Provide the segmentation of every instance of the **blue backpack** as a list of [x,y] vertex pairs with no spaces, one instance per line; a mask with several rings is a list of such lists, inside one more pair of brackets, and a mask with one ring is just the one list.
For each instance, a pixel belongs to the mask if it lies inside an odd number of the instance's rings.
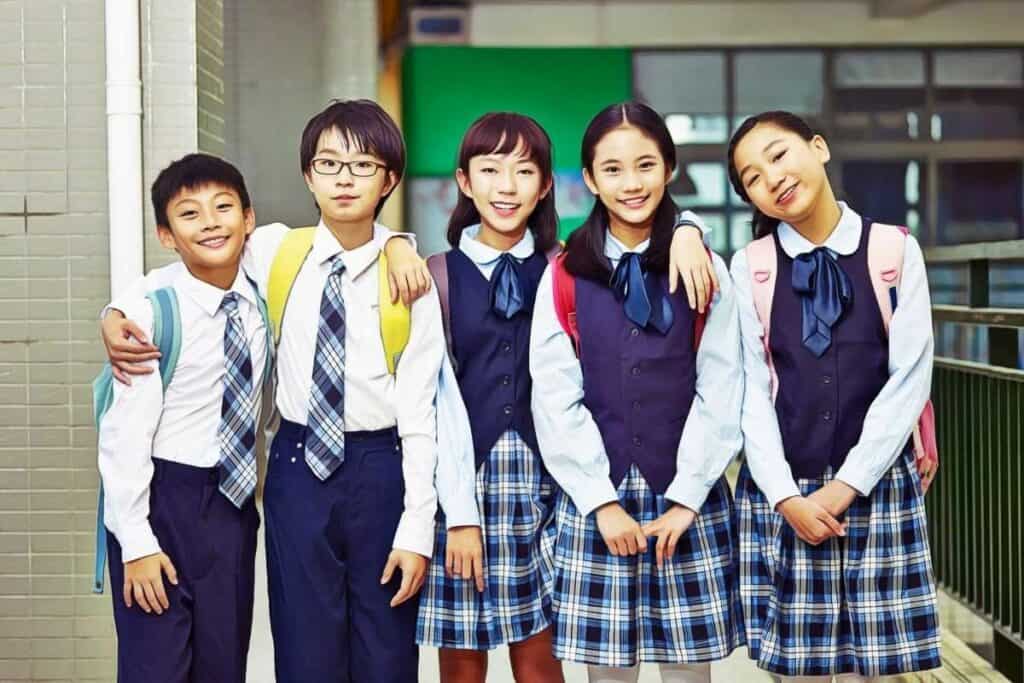
[[[153,308],[153,342],[159,349],[161,356],[158,362],[163,388],[165,392],[172,379],[181,350],[182,326],[177,296],[173,287],[165,287],[146,294]],[[98,496],[95,536],[95,556],[93,592],[99,594],[104,593],[104,573],[107,551],[104,517],[104,492],[101,480]],[[94,422],[98,434],[102,419],[113,403],[114,381],[111,365],[108,361],[92,383]],[[264,378],[270,376],[273,347],[273,338],[265,303],[257,296],[261,313],[268,333],[266,362],[264,366]]]

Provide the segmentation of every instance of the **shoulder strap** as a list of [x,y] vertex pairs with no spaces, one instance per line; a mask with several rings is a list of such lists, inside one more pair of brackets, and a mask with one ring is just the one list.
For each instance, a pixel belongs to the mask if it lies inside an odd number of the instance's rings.
[[443,327],[445,336],[448,355],[450,360],[455,368],[451,328],[451,320],[447,252],[441,252],[428,257],[426,261],[428,269],[436,285],[442,314]]
[[868,239],[868,267],[873,288],[881,313],[885,329],[888,334],[890,322],[896,307],[905,251],[906,237],[909,232],[908,228],[872,222]]
[[311,249],[315,233],[315,227],[292,228],[282,241],[273,259],[268,280],[267,295],[267,308],[275,343],[280,341],[282,320],[289,295],[296,278]]
[[[695,352],[699,349],[703,334],[706,327],[708,317],[710,312],[711,302],[709,301],[704,311],[697,314],[694,325],[694,343],[693,347]],[[712,268],[714,268],[714,255],[710,248],[705,245],[705,250],[712,263]],[[687,221],[681,224],[696,225]],[[711,292],[713,297],[714,291]]]
[[564,242],[560,240],[545,252],[545,256],[549,264],[554,262],[557,257],[564,251]]
[[378,257],[378,294],[380,329],[388,370],[391,375],[395,374],[399,360],[409,341],[411,325],[411,316],[410,309],[401,300],[395,301],[391,300],[387,258],[385,252],[382,248]]
[[772,305],[777,275],[777,253],[774,235],[768,235],[750,242],[745,249],[750,277],[752,297],[756,313],[764,331],[762,339],[765,355],[771,378],[771,387],[773,401],[778,391],[778,379],[772,360],[770,348],[770,333]]
[[[177,297],[173,287],[165,287],[148,293],[147,298],[153,307],[153,322],[152,339],[162,354],[158,364],[164,392],[173,376],[181,348],[182,327]],[[95,535],[94,570],[93,592],[99,594],[104,593],[104,570],[106,566],[106,533],[104,517],[104,492],[101,481],[98,494]],[[93,383],[94,417],[97,430],[113,399],[113,378],[111,368],[108,362]]]
[[578,357],[580,352],[580,338],[576,315],[576,304],[575,279],[565,268],[564,263],[565,257],[564,252],[551,263],[552,273],[552,288],[556,315],[563,329],[569,335]]

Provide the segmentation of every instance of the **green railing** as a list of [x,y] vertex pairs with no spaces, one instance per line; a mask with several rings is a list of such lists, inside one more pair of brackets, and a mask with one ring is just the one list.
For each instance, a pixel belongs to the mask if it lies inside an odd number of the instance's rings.
[[1024,681],[1024,472],[1024,371],[1018,370],[1018,333],[1024,322],[1024,310],[989,308],[989,262],[1024,258],[1024,240],[1018,241],[933,248],[926,251],[928,264],[968,263],[969,270],[969,306],[934,306],[935,321],[987,325],[990,365],[947,358],[936,358],[933,388],[941,462],[938,476],[927,498],[933,559],[937,580],[944,590],[992,624],[997,668],[1013,681]]

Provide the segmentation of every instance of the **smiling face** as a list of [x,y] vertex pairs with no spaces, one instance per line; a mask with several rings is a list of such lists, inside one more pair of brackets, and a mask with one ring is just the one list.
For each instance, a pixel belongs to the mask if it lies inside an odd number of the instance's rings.
[[252,208],[244,209],[237,190],[214,182],[193,188],[184,188],[171,198],[166,208],[169,226],[157,225],[158,236],[163,246],[176,250],[186,266],[197,278],[214,282],[222,280],[220,274],[229,274],[232,280],[239,264],[246,238],[256,226]]
[[397,174],[387,168],[384,160],[371,152],[362,149],[351,140],[342,136],[336,127],[325,131],[320,137],[310,167],[304,175],[308,188],[312,193],[325,221],[329,226],[357,224],[373,220],[378,203],[398,182]]
[[529,156],[521,139],[512,152],[505,154],[489,154],[473,156],[468,162],[468,173],[461,168],[456,170],[456,179],[462,193],[472,201],[481,218],[481,238],[488,230],[513,239],[520,238],[526,231],[529,218],[540,200],[546,196],[551,187],[551,179],[544,179],[540,166]]
[[824,168],[831,156],[823,137],[815,135],[810,141],[791,131],[772,123],[765,122],[756,124],[736,145],[732,161],[751,203],[765,215],[784,221],[792,225],[802,223],[814,214],[819,200],[828,193],[828,179]]
[[611,131],[602,137],[595,147],[592,167],[584,170],[584,180],[589,188],[607,208],[612,228],[620,227],[624,228],[650,230],[654,215],[665,193],[672,170],[666,163],[655,141],[633,126],[625,125]]

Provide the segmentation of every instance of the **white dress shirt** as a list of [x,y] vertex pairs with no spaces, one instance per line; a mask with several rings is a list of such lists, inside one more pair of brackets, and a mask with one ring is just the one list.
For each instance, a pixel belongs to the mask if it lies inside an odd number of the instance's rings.
[[[402,440],[405,507],[394,538],[394,547],[430,556],[433,545],[433,533],[437,499],[433,483],[437,454],[434,399],[445,345],[438,297],[435,289],[412,304],[410,338],[393,377],[388,371],[380,332],[377,259],[387,240],[397,234],[380,225],[375,225],[372,241],[352,250],[344,250],[322,220],[317,224],[311,252],[297,275],[285,309],[277,355],[276,405],[283,419],[304,425],[307,420],[321,298],[330,270],[330,259],[338,253],[347,266],[342,276],[342,296],[346,307],[345,430],[352,431],[383,429],[396,426]],[[279,223],[258,228],[249,238],[243,256],[243,269],[257,283],[261,295],[266,297],[271,264],[289,227]],[[135,284],[146,289],[159,288],[179,265],[173,264],[153,271]]]
[[[221,458],[218,431],[220,425],[225,367],[223,348],[227,315],[219,309],[226,291],[196,278],[181,265],[172,281],[179,303],[182,331],[180,355],[165,394],[157,360],[147,362],[155,372],[134,377],[130,387],[114,381],[112,403],[99,426],[98,461],[105,492],[104,523],[121,544],[125,563],[161,551],[149,521],[149,488],[153,473],[152,457],[207,469],[217,465]],[[267,348],[267,330],[259,310],[256,293],[240,270],[230,290],[239,294],[239,312],[252,363],[255,406],[259,410]],[[150,301],[143,295],[123,298],[118,307],[152,339],[154,318]]]
[[[581,514],[587,515],[606,503],[619,501],[610,477],[608,458],[598,426],[583,402],[583,374],[569,337],[562,328],[555,313],[550,266],[540,281],[534,311],[530,353],[530,367],[534,382],[532,402],[536,430],[542,457],[550,473],[571,498]],[[734,293],[724,262],[716,254],[712,258],[721,286],[714,296],[696,359],[696,393],[676,453],[677,471],[665,494],[668,499],[698,512],[707,495],[741,447],[740,412],[743,390],[739,332]],[[643,253],[649,247],[649,239],[630,249],[606,232],[605,253],[614,269],[625,252]]]
[[[438,423],[438,462],[436,481],[439,502],[444,513],[447,528],[480,525],[478,505],[476,499],[476,462],[470,422],[453,369],[446,359],[438,389],[437,417]],[[478,241],[479,224],[463,229],[458,248],[474,263],[485,279],[489,280],[501,256],[504,252]],[[535,253],[535,241],[532,233],[528,229],[522,238],[507,251],[519,260],[528,258]]]
[[[868,409],[859,442],[850,450],[835,477],[851,486],[863,495],[868,495],[893,464],[906,443],[930,393],[933,350],[931,307],[923,255],[915,237],[908,235],[896,307],[889,329],[888,351],[890,377]],[[748,262],[744,248],[733,256],[731,267],[739,304],[746,385],[742,421],[745,454],[753,477],[773,508],[785,498],[801,495],[784,452],[777,416],[771,396],[770,377],[763,346],[764,331],[753,304]],[[842,255],[854,254],[859,244],[863,227],[861,216],[840,201],[841,216],[836,228],[822,245]],[[791,259],[817,247],[788,224],[782,222],[777,229],[781,248]],[[861,293],[874,299],[873,290]]]

